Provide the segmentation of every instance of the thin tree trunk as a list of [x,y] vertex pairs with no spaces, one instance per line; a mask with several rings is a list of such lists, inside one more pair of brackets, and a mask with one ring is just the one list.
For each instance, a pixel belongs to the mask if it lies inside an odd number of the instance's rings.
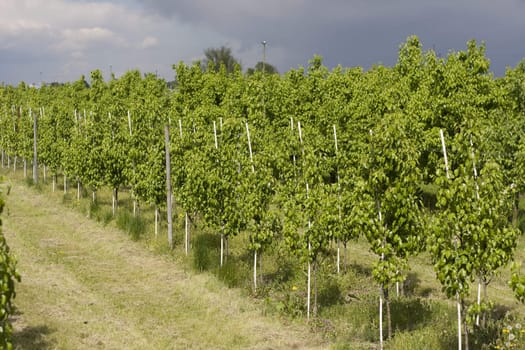
[[92,193],[92,202],[95,203],[96,203],[96,190],[93,190]]
[[[465,343],[465,350],[469,350],[469,332],[467,318],[465,315],[463,322],[464,324],[464,330],[465,340],[464,345]],[[462,305],[463,309],[465,309],[463,303],[462,301]]]
[[115,206],[115,195],[114,190],[113,188],[112,195],[112,215],[115,216],[115,211],[116,213]]
[[44,163],[43,170],[43,180],[45,184],[47,180],[47,167]]
[[346,240],[343,244],[344,249],[343,254],[343,264],[344,270],[346,273],[347,269],[347,243]]
[[225,233],[221,232],[220,253],[220,264],[221,268],[223,266],[224,248],[224,234]]
[[[483,301],[485,302],[487,301],[487,297],[488,282],[487,284],[484,280],[483,282]],[[486,311],[483,311],[482,318],[482,327],[485,327],[486,325],[486,313],[487,315]]]
[[23,159],[23,166],[24,178],[27,178],[27,161],[24,157]]
[[224,237],[225,251],[224,260],[226,263],[229,255],[229,244],[228,235],[225,235]]
[[313,312],[314,318],[317,318],[318,311],[317,298],[318,294],[317,281],[317,262],[318,261],[314,260],[313,265],[313,277],[314,297],[314,301]]
[[158,231],[159,215],[159,210],[158,206],[155,206],[155,237],[159,236],[158,235]]
[[80,201],[80,186],[81,188],[80,180],[77,180],[77,201]]
[[514,198],[513,204],[513,208],[512,223],[514,228],[517,228],[519,223],[518,221],[519,215],[519,206],[518,208],[519,202],[519,194],[520,193],[516,192]]
[[339,240],[337,240],[337,263],[336,261],[337,267],[337,273],[339,276],[340,272],[340,245],[341,245]]
[[[310,314],[311,296],[311,264],[309,259],[308,258],[307,273],[307,320],[311,319],[310,318]],[[310,242],[309,240],[308,242],[308,251],[310,252],[311,247]]]
[[189,221],[188,214],[186,210],[185,215],[185,254],[188,255],[189,251],[190,240]]
[[257,249],[254,249],[254,259],[253,270],[253,274],[254,292],[258,291],[257,290]]
[[382,284],[380,288],[379,299],[379,334],[380,350],[383,350],[383,299],[384,289]]
[[458,350],[462,350],[462,325],[461,308],[461,304],[459,299],[459,295],[457,293],[456,297],[457,301],[457,314],[458,320],[457,318],[458,332]]
[[390,302],[389,293],[389,289],[385,287],[384,291],[384,295],[386,307],[387,328],[387,335],[388,339],[392,339],[392,328],[391,313]]
[[264,278],[262,267],[262,250],[260,250],[258,256],[259,271],[258,273],[259,281],[261,285],[264,283],[263,276]]
[[55,173],[52,178],[52,191],[54,194],[56,187],[56,173]]
[[17,164],[17,158],[18,158],[15,154],[14,158],[13,167],[13,172],[16,172]]
[[[481,276],[478,277],[477,294],[477,302],[478,308],[481,304]],[[480,317],[480,313],[478,312],[476,316],[476,322],[475,320],[476,326],[479,326]]]
[[67,176],[68,175],[64,174],[63,179],[63,188],[64,194],[67,194]]

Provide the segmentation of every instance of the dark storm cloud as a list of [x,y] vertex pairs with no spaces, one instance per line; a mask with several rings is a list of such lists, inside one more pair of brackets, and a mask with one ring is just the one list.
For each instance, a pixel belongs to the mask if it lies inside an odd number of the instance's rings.
[[368,67],[374,63],[395,64],[398,47],[410,34],[418,35],[427,49],[434,48],[444,56],[451,50],[455,51],[464,49],[469,38],[487,43],[487,56],[491,59],[493,69],[497,74],[502,74],[506,65],[515,65],[525,54],[523,39],[525,35],[525,22],[522,18],[525,13],[525,0],[485,1],[464,0],[460,1],[429,1],[413,0],[391,1],[384,0],[366,1],[354,1],[335,0],[322,2],[313,0],[276,0],[260,1],[230,0],[221,1],[193,0],[172,1],[166,0],[138,0],[145,9],[161,15],[210,29],[241,43],[240,52],[264,40],[269,41],[269,50],[273,47],[282,48],[286,52],[276,63],[282,71],[306,62],[315,54],[323,55],[328,65],[361,66]]
[[49,81],[71,81],[98,68],[109,74],[109,70],[121,74],[130,68],[157,72],[168,80],[173,78],[172,64],[182,60],[188,63],[203,57],[203,49],[225,45],[230,46],[244,68],[253,67],[263,56],[262,40],[267,41],[266,59],[282,73],[299,65],[306,66],[315,53],[323,56],[325,64],[330,67],[340,64],[347,67],[360,66],[367,68],[378,63],[389,65],[395,64],[399,47],[410,34],[419,35],[425,49],[434,49],[444,57],[451,51],[464,50],[469,39],[486,42],[488,56],[497,75],[501,75],[507,66],[515,66],[525,55],[524,37],[525,33],[525,0],[446,0],[440,1],[412,0],[264,0],[48,0],[44,2],[32,0],[0,0],[0,80],[16,84],[21,80],[32,81],[37,77]]

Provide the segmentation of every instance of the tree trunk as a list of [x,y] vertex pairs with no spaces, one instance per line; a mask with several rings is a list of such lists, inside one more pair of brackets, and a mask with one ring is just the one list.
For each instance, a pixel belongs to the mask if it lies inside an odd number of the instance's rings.
[[63,188],[64,194],[67,194],[67,176],[65,173],[63,176]]
[[80,194],[81,190],[80,189],[81,185],[80,180],[77,179],[77,201],[80,201]]
[[224,262],[228,261],[228,255],[230,251],[229,248],[230,248],[228,244],[228,237],[226,234],[224,237]]
[[[487,297],[488,282],[483,281],[483,301],[486,302],[487,300],[488,295]],[[486,311],[484,311],[482,315],[482,327],[485,327],[486,325]]]
[[221,268],[223,266],[224,256],[224,234],[225,233],[221,232],[220,253],[220,264]]
[[313,312],[314,318],[317,318],[318,309],[317,300],[318,293],[317,284],[317,262],[318,261],[314,260],[313,265],[313,276],[314,296],[314,301]]
[[113,189],[112,194],[112,208],[113,216],[115,216],[118,209],[118,200],[119,194],[118,187],[117,187]]
[[461,304],[459,299],[459,295],[456,295],[457,303],[457,323],[458,329],[457,327],[458,335],[458,350],[462,350],[462,329]]
[[57,176],[56,173],[55,173],[52,178],[52,191],[54,194],[56,187],[56,180]]
[[387,335],[388,339],[392,339],[392,328],[391,313],[390,302],[389,293],[389,289],[385,287],[384,291],[384,295],[386,307],[387,328]]
[[[311,319],[310,318],[310,314],[311,296],[311,263],[309,259],[308,258],[307,273],[307,320]],[[310,241],[308,241],[308,250],[309,252],[311,248]]]
[[188,214],[189,213],[185,212],[185,254],[188,255],[189,251],[190,240],[189,221]]
[[383,350],[383,300],[384,288],[382,284],[380,288],[379,299],[379,334],[380,350]]
[[518,222],[519,216],[519,206],[518,208],[519,202],[519,196],[520,196],[518,192],[516,192],[514,197],[513,204],[513,208],[512,223],[514,228],[517,228],[519,224],[519,220]]
[[253,272],[254,294],[257,290],[257,249],[254,249],[254,257]]
[[158,231],[159,215],[159,210],[158,206],[155,206],[155,237],[159,236],[158,235]]
[[262,267],[262,250],[260,250],[258,256],[259,271],[258,273],[259,279],[259,283],[262,285],[264,282],[263,278],[264,278]]
[[23,159],[23,166],[24,178],[27,178],[27,161],[24,157]]
[[339,276],[340,272],[340,245],[341,245],[339,240],[337,240],[337,263],[336,261],[337,269],[337,273]]
[[[478,308],[481,304],[481,276],[478,277],[477,294],[477,301]],[[479,326],[480,316],[480,312],[478,312],[476,316],[476,320],[475,322],[476,326]]]
[[345,273],[347,270],[347,244],[346,240],[343,244],[344,249],[343,254],[343,266]]
[[[469,332],[467,319],[466,314],[463,318],[464,330],[464,336],[465,340],[464,342],[465,346],[465,350],[469,350]],[[465,310],[464,303],[462,300],[462,309]]]

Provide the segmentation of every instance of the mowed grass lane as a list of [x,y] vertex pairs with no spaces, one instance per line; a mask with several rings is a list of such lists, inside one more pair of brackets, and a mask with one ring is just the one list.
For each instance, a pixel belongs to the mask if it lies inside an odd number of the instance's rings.
[[211,275],[183,271],[172,259],[154,254],[115,228],[104,226],[20,183],[14,183],[6,202],[3,231],[16,257],[23,282],[17,285],[16,312],[13,318],[15,333],[15,349],[321,349],[329,346],[311,333],[306,325],[286,324],[281,320],[263,316],[258,306],[237,290],[226,288]]

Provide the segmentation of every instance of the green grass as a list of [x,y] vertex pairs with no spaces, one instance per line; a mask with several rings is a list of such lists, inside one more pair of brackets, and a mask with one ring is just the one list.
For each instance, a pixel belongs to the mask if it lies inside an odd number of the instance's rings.
[[[165,212],[158,236],[154,234],[153,207],[142,204],[138,218],[132,215],[132,198],[124,188],[119,193],[119,207],[115,218],[111,210],[111,191],[104,189],[98,190],[96,203],[92,203],[90,195],[84,193],[79,202],[76,198],[76,187],[64,196],[59,180],[56,193],[50,193],[51,184],[39,184],[26,191],[20,187],[23,182],[13,176],[12,171],[6,174],[10,178],[16,191],[24,191],[29,197],[45,195],[41,200],[53,203],[72,215],[80,212],[83,220],[89,218],[89,225],[96,225],[99,235],[116,234],[122,242],[132,243],[128,236],[137,241],[133,247],[141,252],[149,251],[155,259],[160,259],[170,264],[169,268],[205,280],[206,294],[213,295],[211,306],[225,293],[234,293],[243,310],[247,308],[277,324],[303,324],[302,329],[305,339],[299,335],[298,348],[303,348],[307,339],[315,339],[313,347],[340,349],[374,349],[378,347],[378,287],[371,277],[371,266],[377,258],[369,250],[365,239],[349,242],[344,254],[347,262],[340,275],[336,274],[335,257],[335,246],[323,257],[318,273],[318,318],[306,324],[306,283],[305,268],[280,241],[261,253],[262,268],[257,293],[253,293],[252,280],[253,255],[247,251],[248,233],[244,232],[229,239],[229,254],[224,267],[219,266],[219,235],[205,226],[197,217],[191,228],[191,249],[188,258],[183,254],[184,215],[176,209],[174,216],[174,252],[167,248]],[[396,297],[392,291],[392,322],[395,337],[385,343],[386,349],[448,349],[456,347],[457,335],[454,302],[444,298],[427,254],[423,253],[410,259],[408,278],[403,288],[404,296]],[[486,349],[501,336],[501,330],[507,319],[525,313],[525,307],[517,303],[507,284],[509,272],[507,267],[497,275],[489,286],[488,297],[496,306],[489,326],[474,331],[470,338],[471,349]],[[36,324],[34,330],[43,329],[41,339],[55,339],[47,333],[57,334],[52,325]],[[225,344],[234,348],[252,347],[246,338],[228,339]],[[61,266],[67,254],[58,249],[50,261]],[[522,236],[516,252],[516,260],[525,261],[524,240]],[[219,329],[201,336],[208,344],[223,331]],[[113,302],[125,311],[127,306],[119,298]],[[472,294],[467,301],[472,304],[475,300],[475,285],[472,285]],[[184,320],[176,320],[186,325],[196,321],[187,316]],[[253,315],[244,314],[239,320],[248,323]],[[125,249],[121,255],[128,258],[134,254]],[[120,281],[121,286],[134,285],[130,280]],[[199,311],[188,308],[183,311],[199,315]],[[171,319],[160,316],[160,322],[170,323]],[[82,278],[96,285],[96,281],[80,274]],[[212,325],[213,320],[204,320],[202,324]],[[99,257],[100,261],[112,262],[105,257]],[[525,208],[523,197],[519,208]],[[146,315],[150,309],[139,309]],[[161,348],[172,348],[159,342]],[[73,238],[78,225],[70,234]]]
[[258,303],[245,297],[239,290],[230,288],[211,274],[196,274],[185,268],[185,259],[167,252],[160,255],[147,249],[152,246],[141,236],[138,244],[117,228],[114,220],[106,226],[88,218],[81,210],[71,210],[66,206],[81,206],[74,203],[76,198],[63,205],[61,201],[62,194],[56,194],[56,201],[14,180],[7,204],[10,214],[4,218],[4,231],[13,251],[18,258],[22,282],[17,285],[16,312],[13,318],[15,349],[174,349],[193,348],[197,349],[294,348],[324,349],[329,345],[309,332],[301,322],[284,323],[277,318],[262,316]]

